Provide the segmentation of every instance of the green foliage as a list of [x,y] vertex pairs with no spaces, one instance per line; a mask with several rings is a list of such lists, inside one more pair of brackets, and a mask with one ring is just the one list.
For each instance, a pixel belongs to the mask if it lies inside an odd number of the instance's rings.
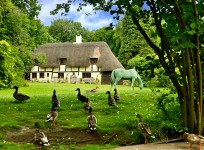
[[116,26],[116,29],[113,31],[115,31],[112,38],[113,38],[114,42],[114,46],[111,46],[111,49],[113,53],[114,53],[116,57],[118,57],[120,48],[121,46],[121,29],[122,31],[121,27],[122,29],[122,24],[120,20],[119,22]]
[[[143,39],[141,35],[137,30],[136,26],[133,23],[131,17],[126,15],[122,20],[121,35],[121,46],[119,52],[118,58],[125,68],[129,67],[128,66],[127,64],[129,60],[139,54],[139,52],[141,48],[141,44],[142,44],[146,43],[140,39]],[[143,47],[145,47],[144,44]],[[138,40],[139,39],[141,40]]]
[[103,41],[107,43],[114,54],[116,54],[117,57],[117,54],[114,48],[115,48],[115,39],[114,41],[113,36],[115,32],[112,28],[108,27],[105,27],[101,28],[93,32],[93,37],[92,41]]
[[31,0],[27,1],[23,0],[12,0],[13,4],[21,9],[23,12],[28,14],[31,19],[35,19],[35,17],[38,17],[39,13],[39,12],[41,9],[41,5],[37,3],[39,2],[36,0]]
[[52,21],[50,26],[49,29],[49,34],[58,42],[75,42],[76,40],[76,35],[82,35],[82,38],[84,42],[89,41],[91,37],[92,39],[91,32],[87,30],[80,25],[82,24],[78,22],[74,22],[69,20],[59,19],[55,19],[57,20]]
[[32,63],[33,62],[31,53],[36,47],[38,45],[43,43],[52,42],[53,38],[48,34],[48,30],[41,24],[39,20],[35,19],[38,14],[39,6],[35,0],[23,2],[25,1],[7,0],[0,3],[0,40],[6,40],[1,42],[1,46],[0,50],[2,59],[1,60],[0,68],[1,67],[0,75],[1,73],[0,82],[0,88],[7,88],[14,84],[19,85],[24,85],[24,80],[23,78],[25,73],[30,71]]
[[179,107],[180,107],[178,102],[175,96],[175,93],[172,92],[168,89],[163,90],[157,89],[152,89],[152,92],[156,94],[157,95],[158,95],[156,104],[155,104],[158,111],[159,109],[162,113],[162,114],[161,118],[165,121],[166,120],[173,122],[175,121],[175,120],[174,116],[176,115],[178,120],[176,122],[180,120],[181,116],[179,115],[181,114],[180,111]]
[[[7,88],[11,86],[13,81],[16,80],[14,79],[19,77],[17,76],[22,76],[23,71],[22,73],[21,69],[23,68],[23,64],[22,63],[18,58],[18,56],[16,56],[15,49],[12,49],[10,45],[5,41],[0,41],[0,88]],[[18,81],[21,82],[22,82],[22,80]]]
[[172,83],[170,79],[166,74],[164,69],[160,65],[158,57],[154,54],[148,54],[150,55],[143,56],[137,55],[137,56],[133,58],[128,61],[128,66],[129,64],[130,68],[134,68],[137,70],[146,86],[151,87],[168,87],[172,86]]

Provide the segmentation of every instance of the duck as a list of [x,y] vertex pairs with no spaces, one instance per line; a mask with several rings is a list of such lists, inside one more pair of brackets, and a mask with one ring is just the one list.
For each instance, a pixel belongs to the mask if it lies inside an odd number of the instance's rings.
[[33,141],[34,139],[34,144],[38,145],[39,146],[46,146],[46,147],[51,145],[49,144],[48,139],[44,132],[40,131],[39,123],[35,123],[36,130],[35,131]]
[[96,88],[88,90],[86,90],[86,93],[93,93],[97,92],[97,91],[99,87],[97,85]]
[[51,122],[52,127],[53,126],[56,126],[55,121],[56,120],[58,116],[58,111],[57,113],[56,109],[52,109],[47,115],[45,122],[46,121],[47,122]]
[[56,94],[56,90],[53,91],[52,102],[52,109],[55,109],[56,107],[60,107],[60,101],[57,97]]
[[117,92],[117,89],[115,87],[114,92],[115,90],[114,95],[114,99],[117,100],[115,101],[120,100],[120,96]]
[[147,144],[148,143],[147,136],[150,136],[151,138],[155,138],[155,137],[152,133],[150,129],[149,125],[143,122],[142,123],[142,118],[140,114],[137,114],[137,118],[139,119],[138,123],[138,127],[142,133],[145,139],[144,145],[145,144]]
[[13,97],[17,100],[22,102],[23,101],[30,99],[30,97],[24,94],[20,93],[18,93],[18,86],[14,86],[15,92],[13,93]]
[[87,102],[87,98],[88,99],[86,96],[82,95],[81,96],[80,88],[78,88],[74,91],[78,91],[77,97],[79,101],[83,102]]
[[109,90],[108,92],[107,90],[106,94],[108,94],[108,102],[109,106],[115,106],[116,104],[116,103],[115,99],[112,98]]
[[96,130],[97,123],[97,119],[96,118],[92,113],[92,107],[90,107],[89,112],[89,114],[87,118],[87,123],[89,130],[88,128],[87,132],[92,132]]
[[84,102],[84,108],[85,110],[89,110],[91,107],[91,106],[88,99],[86,100],[88,101]]
[[190,143],[189,149],[190,148],[191,148],[193,144],[198,144],[199,146],[199,150],[202,150],[202,145],[204,142],[204,137],[203,136],[191,133],[184,132],[183,137],[184,141],[186,141]]

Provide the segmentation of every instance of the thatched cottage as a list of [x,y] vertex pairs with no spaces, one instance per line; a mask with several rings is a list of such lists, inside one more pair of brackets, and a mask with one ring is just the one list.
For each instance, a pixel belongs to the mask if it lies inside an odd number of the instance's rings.
[[37,64],[32,67],[30,74],[30,80],[36,80],[42,82],[62,82],[75,83],[84,82],[93,83],[110,84],[110,76],[113,69],[120,68],[124,68],[114,55],[107,44],[108,43],[102,42],[82,42],[81,36],[76,36],[76,42],[72,43],[68,42],[64,43],[52,43],[46,44],[39,46],[35,53],[37,55],[45,55],[46,59],[45,64]]

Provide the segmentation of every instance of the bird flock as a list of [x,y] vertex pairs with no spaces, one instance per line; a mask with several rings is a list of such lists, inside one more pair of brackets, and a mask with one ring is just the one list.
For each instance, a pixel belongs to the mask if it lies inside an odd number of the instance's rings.
[[[88,129],[87,130],[88,133],[96,131],[97,123],[97,119],[92,112],[93,110],[92,106],[91,106],[89,98],[81,94],[80,88],[78,88],[74,91],[78,91],[77,96],[77,98],[81,103],[82,101],[83,105],[84,109],[88,111],[89,113],[86,120]],[[52,127],[56,126],[55,120],[58,118],[58,110],[60,107],[60,101],[57,97],[56,92],[56,90],[53,90],[53,92],[51,104],[51,109],[48,113],[46,117],[45,122],[50,122],[50,123]],[[44,132],[40,130],[40,126],[39,123],[36,122],[34,125],[36,129],[33,140],[34,140],[34,144],[35,144],[39,146],[48,146],[50,145],[48,141],[48,139]],[[31,99],[30,98],[29,96],[18,92],[18,86],[14,86],[15,92],[13,93],[13,97],[14,97],[16,101],[21,102]],[[114,106],[116,105],[116,101],[120,101],[120,97],[116,89],[114,89],[115,93],[114,94],[114,98],[111,97],[110,91],[107,91],[106,94],[108,94],[108,102],[109,106]],[[97,86],[96,88],[88,90],[86,90],[86,93],[93,93],[97,92],[99,87]]]
[[[92,106],[91,106],[89,98],[81,94],[80,88],[78,88],[74,91],[78,91],[77,95],[77,99],[84,104],[83,105],[83,106],[86,111],[87,109],[89,113],[86,120],[88,129],[87,130],[88,133],[96,131],[97,123],[97,119],[92,112],[93,110]],[[53,92],[51,104],[51,109],[48,113],[45,120],[46,122],[50,122],[51,126],[56,126],[55,120],[58,118],[58,111],[57,111],[60,107],[60,101],[57,97],[56,92],[56,90],[53,90]],[[48,139],[44,132],[40,131],[40,127],[39,123],[35,123],[36,130],[33,139],[35,144],[39,146],[50,146]],[[138,127],[141,132],[143,135],[145,140],[144,144],[148,144],[147,136],[152,137],[150,138],[155,138],[150,129],[149,125],[142,121],[142,118],[140,114],[135,115],[138,119]],[[202,149],[202,145],[204,142],[204,137],[194,134],[188,134],[186,131],[184,134],[184,140],[189,141],[187,142],[191,143],[190,148],[193,144],[197,144],[199,145],[199,149]],[[111,106],[116,106],[117,101],[121,100],[120,99],[120,95],[118,93],[116,88],[115,87],[113,98],[111,95],[110,91],[106,91],[108,92],[104,93],[108,95],[108,105]],[[15,91],[13,94],[13,96],[17,101],[22,102],[27,100],[31,98],[30,97],[24,94],[18,92],[18,87],[14,86]],[[95,89],[87,90],[86,89],[86,93],[91,93],[89,92],[96,93],[98,89],[98,85]]]

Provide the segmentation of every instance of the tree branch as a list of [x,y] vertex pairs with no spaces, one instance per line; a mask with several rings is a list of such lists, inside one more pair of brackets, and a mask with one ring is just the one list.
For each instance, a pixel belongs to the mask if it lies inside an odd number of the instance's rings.
[[168,9],[175,17],[176,15],[174,11],[171,7],[166,4],[168,3],[166,3],[162,0],[157,0],[162,3],[166,9]]

